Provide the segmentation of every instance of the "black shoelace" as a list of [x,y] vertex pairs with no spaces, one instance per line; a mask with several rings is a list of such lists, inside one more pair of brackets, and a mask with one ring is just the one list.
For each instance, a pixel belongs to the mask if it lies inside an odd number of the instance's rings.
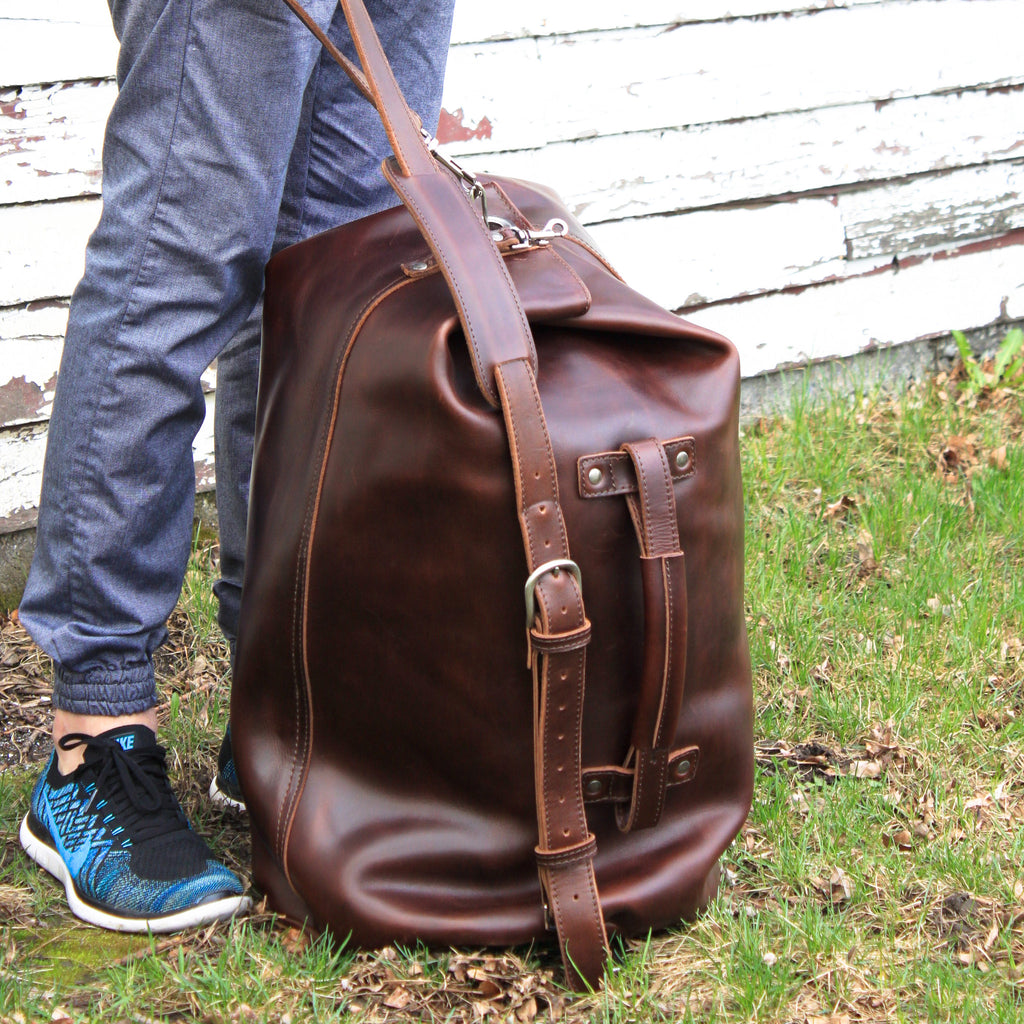
[[164,749],[159,746],[148,746],[125,751],[114,737],[70,733],[59,740],[62,749],[71,750],[83,745],[102,752],[97,757],[87,752],[85,762],[77,771],[82,773],[79,778],[93,773],[96,789],[93,799],[107,801],[106,810],[114,814],[114,824],[124,828],[124,838],[135,844],[169,833],[188,828],[187,821],[172,791],[166,774]]

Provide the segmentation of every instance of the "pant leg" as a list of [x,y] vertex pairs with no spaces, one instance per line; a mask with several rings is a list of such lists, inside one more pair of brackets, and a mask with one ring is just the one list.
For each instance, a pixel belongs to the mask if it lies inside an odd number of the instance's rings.
[[[104,146],[104,200],[100,222],[88,245],[84,276],[73,297],[48,441],[34,562],[21,607],[22,620],[35,640],[54,658],[54,706],[70,711],[113,715],[141,711],[156,702],[151,655],[167,635],[164,624],[177,599],[190,546],[194,488],[192,442],[205,413],[199,376],[246,318],[258,297],[278,218],[289,156],[294,146],[304,90],[318,59],[319,47],[279,0],[109,0],[121,48],[118,67],[119,93],[108,123]],[[332,0],[306,0],[311,13],[325,26],[333,13]]]
[[[378,116],[328,54],[322,53],[307,90],[301,123],[289,168],[274,245],[275,251],[310,235],[393,206],[398,200],[380,171],[380,163],[391,151]],[[219,601],[219,624],[233,650],[237,632],[245,549],[245,530],[254,432],[261,306],[257,308],[218,360],[215,424],[217,499],[220,539],[221,577],[214,589]],[[367,6],[402,90],[428,130],[435,129],[438,117],[455,0],[371,0]],[[357,60],[342,14],[337,10],[328,33],[350,59]]]

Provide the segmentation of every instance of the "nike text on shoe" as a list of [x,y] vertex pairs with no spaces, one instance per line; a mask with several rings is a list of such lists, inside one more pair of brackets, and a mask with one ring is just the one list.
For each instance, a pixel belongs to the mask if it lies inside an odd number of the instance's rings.
[[209,789],[209,795],[213,803],[244,813],[246,808],[234,761],[232,750],[230,723],[229,723],[222,741],[218,761],[218,769]]
[[89,923],[122,932],[171,932],[227,918],[251,906],[237,877],[214,857],[206,844],[190,827],[172,791],[166,775],[165,754],[149,728],[133,726],[114,729],[96,737],[73,733],[59,740],[63,750],[85,745],[84,763],[67,776],[59,772],[55,752],[32,793],[30,810],[21,824],[21,845],[34,861],[63,882],[73,914]]

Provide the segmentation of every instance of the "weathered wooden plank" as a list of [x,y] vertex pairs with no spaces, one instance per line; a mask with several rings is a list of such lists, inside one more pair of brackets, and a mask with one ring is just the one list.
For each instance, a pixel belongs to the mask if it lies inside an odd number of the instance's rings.
[[[603,222],[590,230],[627,279],[639,283],[652,298],[670,308],[718,301],[858,273],[893,259],[1000,234],[1024,224],[1024,168],[1019,161],[979,168],[970,168],[916,181],[832,196]],[[20,304],[72,289],[82,268],[81,251],[97,210],[94,200],[69,203],[0,208],[0,237],[7,237],[17,252],[5,254],[0,245],[0,301]]]
[[[0,339],[11,345],[11,353],[16,352],[37,342],[46,343],[62,340],[66,330],[68,314],[68,303],[66,299],[33,303],[13,308],[0,309]],[[5,368],[10,364],[3,362]]]
[[515,150],[557,141],[700,124],[870,101],[879,102],[979,86],[1000,87],[1022,82],[1018,43],[1021,9],[1016,0],[937,0],[925,3],[878,4],[826,11],[812,17],[693,24],[668,33],[653,28],[459,47],[452,51],[443,105],[452,115],[440,137],[468,152]]
[[590,229],[599,246],[628,283],[666,308],[678,308],[843,276],[846,250],[841,219],[837,207],[826,197],[752,208],[698,212],[674,216],[605,223]]
[[914,265],[878,271],[869,275],[687,312],[687,318],[727,335],[740,349],[742,375],[750,376],[790,364],[851,355],[877,348],[946,334],[953,328],[971,329],[1004,320],[1024,318],[1024,241],[1018,238],[1016,244],[980,251],[968,251],[953,257],[931,256]]
[[[664,213],[950,169],[995,161],[1024,153],[1024,88],[1003,92],[973,91],[920,98],[911,97],[880,105],[868,103],[747,120],[568,142],[511,153],[470,154],[464,161],[471,168],[546,182],[557,188],[587,223]],[[34,88],[6,94],[16,117],[0,120],[0,205],[93,194],[99,188],[102,129],[115,92],[112,83],[87,83],[70,87]],[[453,155],[463,156],[463,146],[446,147]]]
[[53,397],[62,346],[61,340],[53,338],[26,343],[23,339],[7,338],[0,332],[0,423],[0,428],[43,421],[49,418]]
[[101,156],[104,125],[116,95],[116,86],[110,81],[93,81],[47,87],[31,87],[0,92],[0,204],[23,203],[99,193],[102,177]]
[[101,202],[97,199],[82,199],[63,203],[0,207],[0,306],[12,306],[47,297],[65,297],[71,294],[84,269],[84,246],[99,217]]
[[113,76],[117,58],[117,42],[112,28],[109,11],[103,0],[4,0],[0,12],[0,88],[31,84]]
[[876,0],[720,0],[646,0],[641,4],[614,0],[553,4],[546,0],[522,0],[514,5],[471,3],[465,1],[456,4],[452,38],[455,44],[649,26],[670,26],[703,21],[717,21],[744,17],[811,12],[880,2]]
[[846,194],[839,196],[839,209],[844,225],[851,258],[894,258],[938,247],[948,247],[952,241],[962,244],[972,239],[1001,236],[1024,226],[1024,163],[1004,163],[891,185],[883,188]]
[[[907,0],[828,9],[812,16],[686,24],[672,32],[646,28],[453,47],[444,107],[453,114],[446,135],[487,134],[480,124],[486,117],[491,137],[470,139],[478,151],[536,146],[543,142],[693,124],[846,103],[1021,81],[1014,41],[1019,37],[1020,8],[1016,0]],[[57,2],[52,22],[42,15],[23,16],[9,21],[2,36],[0,87],[109,76],[113,68],[113,34],[106,49],[88,36],[99,31],[88,12]],[[543,111],[541,130],[529,118],[528,111]]]
[[[661,25],[852,6],[879,1],[875,0],[654,0],[638,5],[615,0],[551,4],[544,0],[526,0],[513,6],[462,2],[457,4],[452,43],[458,43]],[[113,77],[116,58],[116,45],[105,0],[1,0],[0,5],[0,87],[86,78]]]
[[592,234],[625,279],[668,308],[679,308],[849,276],[932,250],[959,247],[973,240],[1000,237],[1024,224],[1024,165],[1014,163],[967,169],[913,182],[799,201],[608,222],[591,227]]
[[1000,93],[975,92],[899,100],[879,107],[872,103],[695,127],[561,143],[535,150],[468,156],[462,162],[471,168],[544,182],[557,189],[585,223],[658,214],[893,179],[997,161],[1024,153],[1024,89]]
[[0,533],[23,528],[33,525],[40,492],[43,459],[45,451],[46,430],[42,425],[0,431]]
[[[46,437],[46,428],[44,423],[0,430],[0,533],[28,527],[34,524],[39,498]],[[206,418],[193,446],[197,491],[210,490],[214,485],[213,436],[213,395],[208,393]]]

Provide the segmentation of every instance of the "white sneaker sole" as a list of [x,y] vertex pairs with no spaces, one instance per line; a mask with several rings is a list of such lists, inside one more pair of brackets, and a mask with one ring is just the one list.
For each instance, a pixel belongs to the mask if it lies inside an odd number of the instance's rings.
[[235,811],[243,813],[247,810],[246,805],[242,802],[233,798],[227,794],[218,786],[216,776],[211,782],[209,789],[209,797],[214,804],[231,809]]
[[167,933],[206,925],[213,922],[227,919],[251,908],[251,899],[245,895],[228,897],[163,916],[147,918],[119,917],[84,902],[78,895],[66,866],[57,852],[36,838],[28,827],[27,814],[20,827],[20,842],[26,853],[40,866],[63,883],[70,908],[75,916],[91,924],[113,931]]

